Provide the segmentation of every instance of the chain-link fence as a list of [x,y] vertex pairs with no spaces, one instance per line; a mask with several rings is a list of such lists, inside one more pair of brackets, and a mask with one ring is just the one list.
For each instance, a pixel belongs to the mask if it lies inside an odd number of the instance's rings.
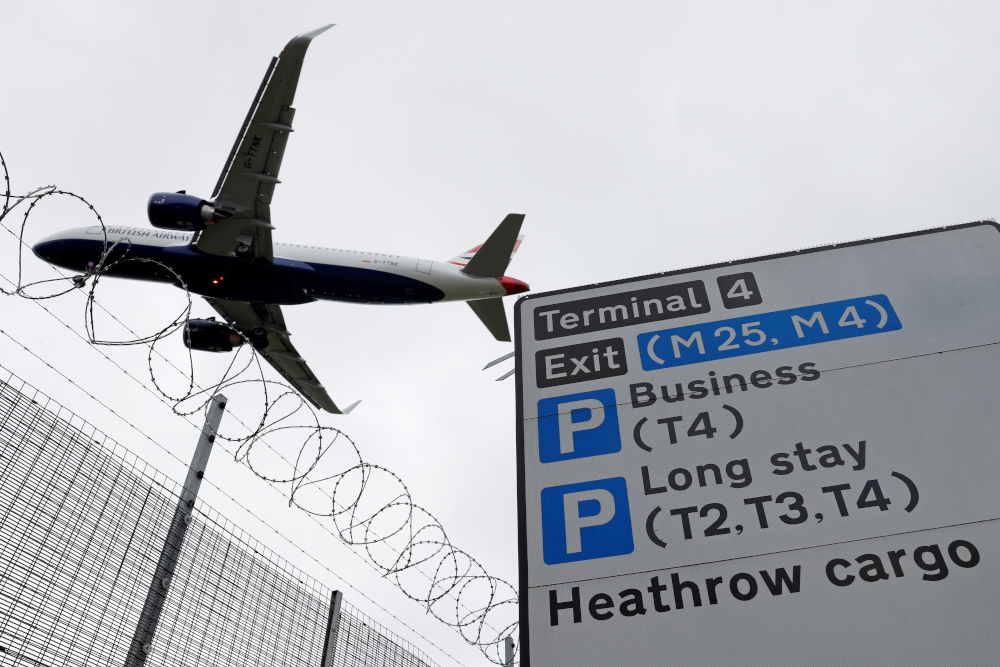
[[[35,667],[124,665],[134,642],[137,624],[179,499],[181,487],[82,420],[0,368],[0,665]],[[154,638],[143,658],[145,665],[179,667],[275,665],[320,667],[339,666],[431,667],[433,663],[417,649],[343,602],[332,606],[333,593],[288,563],[208,507],[194,506],[177,566],[165,586],[168,592]],[[333,633],[332,656],[326,647]]]

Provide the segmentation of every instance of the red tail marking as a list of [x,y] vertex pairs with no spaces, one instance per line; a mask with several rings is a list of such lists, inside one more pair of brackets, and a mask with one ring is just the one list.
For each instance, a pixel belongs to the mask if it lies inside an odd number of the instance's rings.
[[510,295],[522,293],[527,291],[531,288],[525,282],[506,276],[498,277],[498,280],[505,290],[506,295]]

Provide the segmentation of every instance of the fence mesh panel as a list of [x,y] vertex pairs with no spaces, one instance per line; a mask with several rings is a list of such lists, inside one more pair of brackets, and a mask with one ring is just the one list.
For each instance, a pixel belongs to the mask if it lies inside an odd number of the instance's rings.
[[[179,498],[180,486],[73,414],[0,368],[0,665],[34,667],[123,665]],[[195,507],[146,664],[151,667],[276,665],[321,667],[333,592],[289,564],[213,510],[200,503]],[[431,667],[435,664],[414,647],[346,603],[342,607],[333,662],[334,666]]]
[[427,658],[393,636],[382,627],[349,605],[344,604],[337,633],[337,648],[333,663],[334,667],[366,667],[370,665],[390,665],[402,667],[429,667],[433,664]]

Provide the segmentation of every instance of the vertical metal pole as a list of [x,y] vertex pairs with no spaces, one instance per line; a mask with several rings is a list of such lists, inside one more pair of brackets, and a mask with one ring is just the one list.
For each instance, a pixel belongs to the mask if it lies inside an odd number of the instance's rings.
[[341,614],[341,603],[344,595],[339,591],[333,591],[331,598],[329,618],[326,635],[326,640],[323,653],[321,667],[333,667]]
[[505,638],[505,665],[508,666],[513,665],[514,655],[515,651],[514,650],[515,646],[514,641],[512,637],[509,636]]
[[125,667],[141,667],[152,650],[152,643],[171,580],[176,567],[192,512],[227,401],[226,397],[220,394],[212,398],[207,415],[167,536],[165,540],[137,627],[126,658]]

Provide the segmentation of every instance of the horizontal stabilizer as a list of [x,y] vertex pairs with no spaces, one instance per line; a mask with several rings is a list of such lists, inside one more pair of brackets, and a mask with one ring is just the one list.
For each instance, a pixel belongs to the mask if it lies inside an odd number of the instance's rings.
[[511,338],[501,296],[485,299],[469,301],[466,302],[479,318],[490,332],[498,341],[510,342]]
[[518,235],[525,216],[521,214],[509,214],[494,231],[488,239],[475,253],[462,270],[469,275],[481,277],[499,277],[504,275],[518,240]]

